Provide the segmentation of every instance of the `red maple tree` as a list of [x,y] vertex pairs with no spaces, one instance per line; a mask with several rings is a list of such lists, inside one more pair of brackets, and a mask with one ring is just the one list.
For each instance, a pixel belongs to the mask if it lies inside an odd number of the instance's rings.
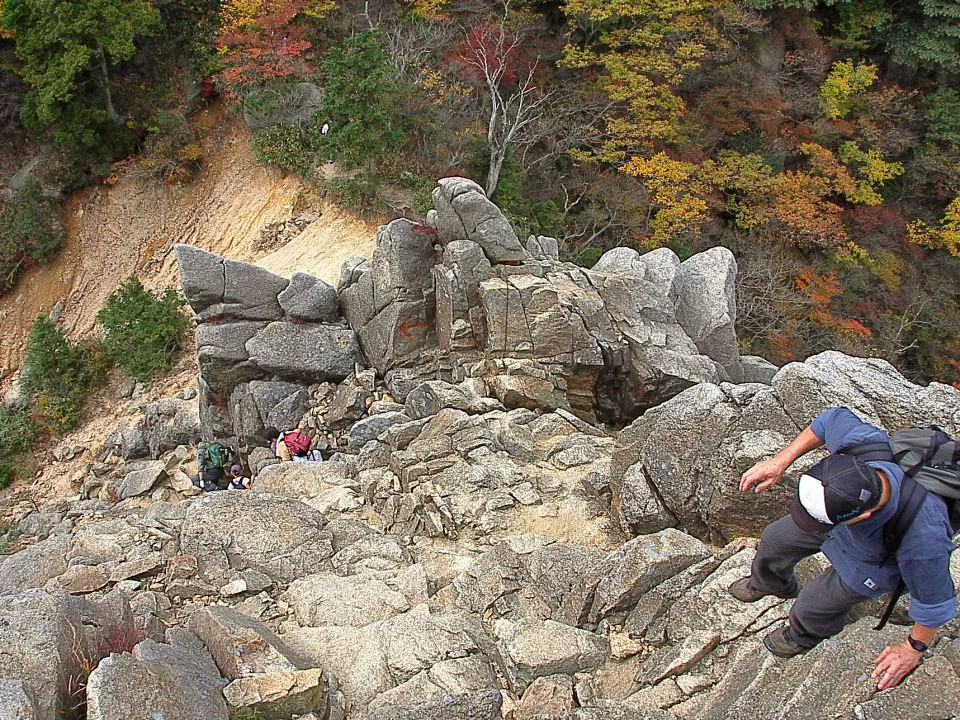
[[226,94],[234,98],[249,90],[261,87],[270,80],[304,74],[303,57],[312,44],[305,39],[306,27],[294,21],[306,6],[306,0],[231,0],[224,4],[221,14],[221,30],[215,43],[225,65],[217,77]]

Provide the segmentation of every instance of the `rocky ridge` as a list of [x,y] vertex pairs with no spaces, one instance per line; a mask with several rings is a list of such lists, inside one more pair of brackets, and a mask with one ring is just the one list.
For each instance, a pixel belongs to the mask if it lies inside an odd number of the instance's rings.
[[[881,646],[904,636],[902,607],[882,633],[870,629],[877,604],[863,606],[841,635],[799,658],[779,661],[762,648],[761,637],[787,616],[791,602],[768,598],[747,606],[727,595],[726,586],[749,573],[754,535],[787,506],[789,486],[757,496],[735,491],[742,469],[778,450],[825,407],[842,403],[888,429],[935,422],[956,435],[960,429],[960,392],[944,385],[913,386],[885,362],[825,353],[778,370],[735,354],[732,259],[715,250],[681,263],[666,250],[641,256],[617,249],[590,271],[560,263],[549,237],[519,243],[497,210],[468,180],[448,179],[435,191],[436,210],[422,226],[398,220],[381,229],[373,259],[346,263],[339,289],[303,275],[287,281],[255,268],[180,245],[185,292],[198,318],[199,391],[142,405],[139,423],[119,426],[85,476],[81,498],[23,512],[19,525],[26,547],[0,560],[0,717],[47,720],[83,704],[89,718],[227,719],[230,708],[257,708],[265,718],[595,720],[693,718],[954,718],[960,716],[960,624],[944,627],[932,655],[898,688],[878,693],[868,675]],[[186,442],[199,430],[237,448],[258,476],[253,490],[198,494],[189,481],[193,458]],[[328,461],[274,466],[258,435],[265,425],[307,427]],[[618,434],[596,422],[637,416]],[[812,557],[802,568],[810,576],[825,561]]]

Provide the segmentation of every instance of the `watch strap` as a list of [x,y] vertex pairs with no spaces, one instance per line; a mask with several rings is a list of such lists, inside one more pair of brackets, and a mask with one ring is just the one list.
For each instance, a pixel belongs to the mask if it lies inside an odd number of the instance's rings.
[[917,651],[922,653],[927,651],[929,647],[928,644],[922,642],[912,637],[912,634],[908,634],[907,641],[913,649]]

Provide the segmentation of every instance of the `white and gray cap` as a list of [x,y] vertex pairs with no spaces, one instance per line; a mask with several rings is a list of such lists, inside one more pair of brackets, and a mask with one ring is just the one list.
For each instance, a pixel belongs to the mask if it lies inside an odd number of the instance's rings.
[[857,458],[849,455],[837,454],[828,457],[810,468],[801,476],[791,508],[791,515],[798,526],[804,531],[821,535],[836,525],[853,519],[875,508],[881,499],[883,488],[882,481],[875,470]]

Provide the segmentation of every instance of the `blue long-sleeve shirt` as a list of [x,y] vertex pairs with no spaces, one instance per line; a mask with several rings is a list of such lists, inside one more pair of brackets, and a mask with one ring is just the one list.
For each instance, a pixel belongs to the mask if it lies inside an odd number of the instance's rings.
[[[894,515],[899,502],[903,471],[893,462],[871,461],[867,464],[885,473],[890,482],[891,494],[889,502],[872,516],[860,522],[837,526],[830,530],[822,550],[846,584],[863,595],[875,598],[894,589],[902,577],[911,596],[909,615],[915,622],[928,627],[937,627],[957,616],[957,598],[949,567],[953,544],[946,503],[934,493],[928,493],[920,511],[904,536],[893,563],[885,563],[888,554],[883,541],[883,527]],[[889,438],[885,431],[861,420],[844,406],[825,410],[813,420],[810,428],[832,454],[856,445],[873,442],[886,442]]]

